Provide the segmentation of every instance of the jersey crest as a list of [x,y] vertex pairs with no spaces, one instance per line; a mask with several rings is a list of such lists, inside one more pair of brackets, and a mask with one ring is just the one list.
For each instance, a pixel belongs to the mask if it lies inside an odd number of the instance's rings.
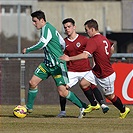
[[76,43],[77,48],[78,47],[82,46],[81,45],[80,42]]

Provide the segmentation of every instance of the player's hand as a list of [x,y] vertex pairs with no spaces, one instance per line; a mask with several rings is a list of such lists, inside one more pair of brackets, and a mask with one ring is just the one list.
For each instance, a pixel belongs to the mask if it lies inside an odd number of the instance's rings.
[[23,55],[24,54],[26,53],[26,49],[25,47],[22,51]]
[[64,54],[64,55],[61,56],[60,59],[66,61],[70,61],[69,56]]

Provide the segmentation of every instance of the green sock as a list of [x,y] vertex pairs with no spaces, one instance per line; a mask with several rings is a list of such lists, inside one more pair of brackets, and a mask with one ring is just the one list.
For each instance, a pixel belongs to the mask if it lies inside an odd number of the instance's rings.
[[28,109],[33,109],[33,107],[34,101],[38,92],[38,89],[29,89],[28,94],[28,100],[26,106]]
[[66,98],[70,101],[76,105],[80,108],[86,108],[87,106],[87,104],[81,101],[73,92],[69,91],[69,92]]

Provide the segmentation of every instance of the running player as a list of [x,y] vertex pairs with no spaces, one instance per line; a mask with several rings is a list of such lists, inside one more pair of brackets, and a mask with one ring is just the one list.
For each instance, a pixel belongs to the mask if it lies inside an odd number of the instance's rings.
[[[76,28],[75,21],[71,18],[65,18],[62,23],[64,27],[65,31],[65,32],[67,35],[68,36],[64,39],[66,43],[66,48],[64,52],[66,55],[71,56],[78,55],[78,54],[83,52],[86,46],[88,39],[87,37],[80,35],[76,33]],[[68,74],[69,79],[69,83],[67,84],[67,88],[71,88],[72,87],[79,81],[83,78],[86,73],[92,69],[90,65],[89,59],[81,59],[83,60],[73,61],[67,62]],[[105,114],[109,109],[107,105],[105,105],[105,103],[100,91],[99,90],[96,86],[93,85],[94,90],[89,88],[91,87],[83,88],[81,88],[83,91],[85,95],[89,101],[91,105],[88,106],[88,112],[90,112],[94,110],[98,110],[100,107],[101,104],[102,109]],[[60,102],[61,110],[57,117],[62,117],[66,116],[65,105],[66,107],[66,98],[60,96]],[[83,117],[81,108],[80,110],[81,114],[80,112],[79,118],[81,118]],[[100,104],[97,104],[96,99],[95,101],[94,95],[95,95],[95,96],[97,100]],[[94,94],[93,96],[93,94],[94,91]]]
[[41,30],[41,35],[40,39],[38,43],[28,48],[24,48],[22,52],[23,52],[23,54],[31,52],[36,50],[43,49],[44,51],[44,61],[41,63],[40,64],[35,71],[34,74],[29,82],[28,99],[26,106],[28,111],[28,112],[32,112],[33,108],[34,101],[36,97],[38,90],[38,85],[42,80],[46,80],[49,76],[52,76],[55,81],[60,96],[67,98],[70,101],[76,105],[80,108],[87,108],[87,104],[86,104],[79,99],[73,92],[67,90],[66,87],[67,82],[68,84],[67,69],[66,64],[64,61],[60,61],[59,57],[62,55],[63,55],[63,53],[61,45],[61,43],[63,47],[65,43],[64,40],[56,29],[48,22],[46,22],[45,15],[41,10],[31,13],[33,24],[36,28],[36,29]]
[[[116,76],[116,75],[112,67],[110,62],[110,58],[112,54],[113,48],[113,43],[109,41],[106,37],[100,34],[98,28],[98,24],[96,20],[92,19],[87,21],[86,21],[84,25],[85,26],[85,30],[90,37],[90,38],[88,41],[88,43],[84,51],[80,54],[76,56],[72,56],[70,57],[66,55],[62,56],[60,59],[67,61],[79,60],[88,58],[89,55],[93,55],[94,61],[95,61],[95,65],[92,70],[87,73],[81,81],[80,85],[81,83],[82,88],[86,88],[92,84],[98,85],[99,88],[103,91],[106,98],[110,100],[113,104],[120,112],[120,117],[121,119],[125,118],[130,111],[130,109],[129,108],[124,106],[121,101],[119,97],[114,94],[114,84]],[[87,111],[87,109],[83,111],[86,113]]]

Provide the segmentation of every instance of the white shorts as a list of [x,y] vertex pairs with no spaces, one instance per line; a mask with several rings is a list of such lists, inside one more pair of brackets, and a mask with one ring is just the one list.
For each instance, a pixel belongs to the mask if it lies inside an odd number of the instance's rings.
[[68,73],[69,83],[67,84],[70,88],[77,84],[79,80],[80,81],[89,71],[81,72],[72,72],[68,71]]
[[114,84],[116,77],[116,73],[115,72],[109,76],[105,78],[101,79],[97,78],[93,73],[92,70],[88,72],[84,77],[86,80],[95,85],[100,89],[103,91],[104,95],[109,95],[114,93]]

